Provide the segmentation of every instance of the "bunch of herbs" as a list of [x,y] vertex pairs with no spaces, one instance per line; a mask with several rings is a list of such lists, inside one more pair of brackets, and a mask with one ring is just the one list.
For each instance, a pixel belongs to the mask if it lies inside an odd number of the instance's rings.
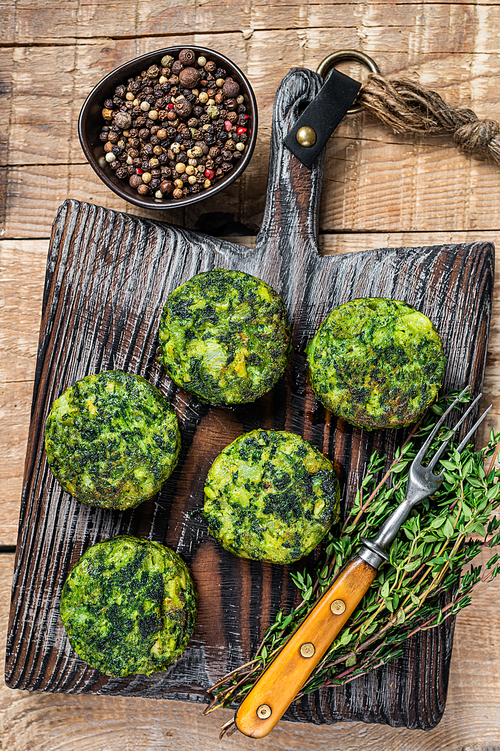
[[[320,688],[344,684],[402,654],[404,642],[415,633],[435,627],[470,603],[472,590],[481,582],[490,582],[498,574],[500,555],[495,553],[484,566],[470,564],[482,550],[494,548],[500,541],[500,521],[495,512],[500,503],[500,470],[495,464],[500,444],[500,435],[491,431],[488,445],[475,452],[471,446],[459,454],[451,441],[440,462],[444,477],[443,483],[431,498],[426,498],[412,513],[391,546],[389,563],[382,567],[362,601],[296,698]],[[301,603],[289,613],[279,611],[252,660],[228,674],[210,689],[213,699],[204,713],[240,702],[315,603],[332,583],[341,568],[361,547],[361,537],[371,537],[404,497],[410,465],[422,442],[456,394],[452,393],[439,400],[412,430],[387,468],[383,457],[375,451],[369,459],[364,478],[341,530],[332,530],[324,540],[322,556],[314,572],[298,571],[292,577],[301,594]],[[450,433],[444,426],[435,438],[429,452],[431,456]]]

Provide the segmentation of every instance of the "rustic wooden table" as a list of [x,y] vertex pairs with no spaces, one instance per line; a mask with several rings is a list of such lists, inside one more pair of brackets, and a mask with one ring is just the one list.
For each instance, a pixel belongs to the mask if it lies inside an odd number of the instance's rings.
[[[260,130],[256,151],[248,171],[222,196],[204,201],[188,212],[177,210],[154,217],[216,233],[223,227],[236,229],[249,245],[261,219],[265,191],[272,105],[275,90],[290,66],[316,67],[326,54],[340,48],[358,48],[374,57],[384,74],[406,73],[441,93],[449,103],[470,107],[482,116],[500,120],[498,85],[500,74],[500,6],[493,1],[459,2],[323,2],[315,3],[215,0],[164,1],[74,0],[1,0],[0,55],[1,84],[0,131],[2,222],[0,233],[0,387],[1,391],[0,624],[3,635],[6,629],[48,239],[56,209],[67,196],[134,213],[145,213],[120,201],[100,183],[84,159],[76,133],[77,115],[87,93],[108,71],[132,57],[172,44],[199,44],[216,49],[232,58],[249,75],[260,107]],[[336,253],[372,248],[496,239],[500,226],[500,168],[462,153],[448,140],[396,136],[365,114],[345,119],[328,145],[320,226],[323,252]],[[447,707],[442,723],[429,733],[359,723],[320,727],[283,723],[258,746],[262,749],[356,749],[481,751],[500,748],[500,641],[498,597],[500,582],[476,592],[471,606],[458,617]],[[0,687],[0,748],[12,751],[54,751],[58,749],[124,751],[219,749],[218,728],[230,712],[204,718],[196,705],[140,699],[34,694],[11,690]],[[500,330],[496,321],[498,292],[495,299],[485,386],[485,401],[495,404],[480,442],[491,425],[500,430]],[[250,739],[237,735],[225,743],[238,749],[256,748]]]

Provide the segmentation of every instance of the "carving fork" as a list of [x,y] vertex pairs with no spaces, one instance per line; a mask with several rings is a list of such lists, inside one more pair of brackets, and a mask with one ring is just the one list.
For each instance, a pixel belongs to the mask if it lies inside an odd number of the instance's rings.
[[[264,737],[272,730],[325,654],[371,585],[381,564],[388,559],[387,550],[410,513],[417,503],[437,490],[443,481],[443,473],[436,475],[433,471],[453,433],[459,428],[480,399],[482,394],[475,399],[426,466],[421,464],[434,437],[448,415],[469,388],[467,386],[440,418],[410,466],[409,477],[404,499],[385,522],[373,539],[362,539],[363,544],[358,553],[347,562],[332,584],[294,632],[246,696],[235,714],[234,723],[243,734],[256,738]],[[491,404],[470,430],[457,449],[460,453],[492,407]]]

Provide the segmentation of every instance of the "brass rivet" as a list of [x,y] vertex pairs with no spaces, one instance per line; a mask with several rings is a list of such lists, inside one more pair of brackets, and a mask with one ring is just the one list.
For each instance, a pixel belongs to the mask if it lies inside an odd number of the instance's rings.
[[263,704],[258,707],[257,711],[257,715],[259,718],[264,720],[269,718],[271,716],[272,712],[271,708],[268,704]]
[[298,131],[296,135],[296,139],[301,146],[306,147],[312,147],[316,143],[317,137],[316,133],[312,127],[308,126],[302,126]]
[[341,599],[337,599],[332,602],[332,603],[330,607],[331,611],[334,615],[338,615],[342,614],[346,610],[346,606],[345,602]]
[[300,653],[302,657],[307,658],[311,658],[315,653],[315,648],[313,644],[309,642],[302,644],[300,648]]

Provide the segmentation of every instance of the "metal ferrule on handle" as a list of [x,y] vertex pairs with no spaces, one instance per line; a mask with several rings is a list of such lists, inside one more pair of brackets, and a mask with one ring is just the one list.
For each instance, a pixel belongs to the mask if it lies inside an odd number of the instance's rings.
[[370,539],[362,538],[363,545],[358,554],[360,558],[376,569],[385,561],[389,560],[387,552],[390,545],[395,538],[401,527],[408,517],[416,502],[405,498],[393,512],[382,526],[374,538]]

